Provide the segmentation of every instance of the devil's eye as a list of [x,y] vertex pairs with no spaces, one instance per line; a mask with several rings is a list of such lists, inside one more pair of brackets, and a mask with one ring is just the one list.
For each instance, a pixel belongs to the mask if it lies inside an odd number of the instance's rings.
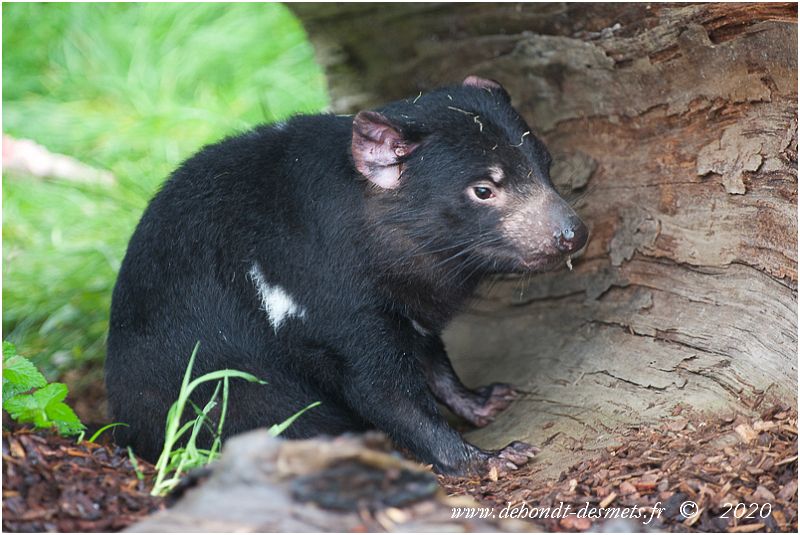
[[476,197],[481,200],[487,200],[495,196],[494,192],[491,188],[483,186],[477,186],[473,188],[473,192]]

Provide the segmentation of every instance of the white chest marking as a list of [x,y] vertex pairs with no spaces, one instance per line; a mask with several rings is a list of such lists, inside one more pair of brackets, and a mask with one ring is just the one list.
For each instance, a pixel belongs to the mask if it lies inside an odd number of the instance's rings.
[[261,303],[261,309],[265,311],[269,321],[276,333],[284,320],[293,317],[304,319],[306,315],[306,310],[295,302],[289,294],[281,287],[277,285],[268,285],[260,268],[257,264],[254,264],[248,274],[256,287]]

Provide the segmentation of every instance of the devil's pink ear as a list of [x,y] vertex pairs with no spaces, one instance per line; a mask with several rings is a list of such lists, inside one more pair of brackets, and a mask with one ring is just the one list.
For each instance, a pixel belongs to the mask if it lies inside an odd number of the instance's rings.
[[356,168],[363,175],[372,183],[384,189],[395,189],[400,185],[401,165],[402,158],[415,150],[418,144],[408,142],[394,125],[384,116],[378,112],[368,111],[362,111],[357,114],[353,122],[352,144],[351,149]]
[[490,79],[482,78],[475,75],[469,75],[463,82],[463,86],[471,86],[483,89],[493,90],[494,89],[505,90],[500,83],[494,80]]

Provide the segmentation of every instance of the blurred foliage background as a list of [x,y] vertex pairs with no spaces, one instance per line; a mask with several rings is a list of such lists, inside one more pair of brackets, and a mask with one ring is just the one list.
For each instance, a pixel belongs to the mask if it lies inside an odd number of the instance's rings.
[[51,150],[113,172],[118,182],[114,186],[84,185],[3,174],[3,337],[16,343],[20,352],[31,357],[52,378],[77,367],[86,381],[100,379],[111,292],[129,238],[145,206],[171,170],[203,145],[264,122],[272,122],[297,113],[322,111],[327,105],[324,80],[302,28],[287,9],[281,4],[3,4],[3,131],[13,137],[31,139]]

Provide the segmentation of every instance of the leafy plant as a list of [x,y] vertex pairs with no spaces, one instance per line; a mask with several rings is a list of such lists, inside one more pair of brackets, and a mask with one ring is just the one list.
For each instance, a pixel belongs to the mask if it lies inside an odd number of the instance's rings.
[[48,384],[45,378],[29,360],[19,354],[12,343],[3,341],[3,409],[7,411],[12,419],[20,423],[32,423],[36,429],[44,429],[55,428],[61,435],[73,435],[81,433],[84,427],[75,413],[64,401],[68,393],[67,386],[61,383]]
[[[234,377],[261,384],[267,383],[250,374],[242,371],[226,369],[208,373],[191,381],[191,374],[199,347],[199,341],[195,346],[188,363],[178,398],[168,411],[164,446],[156,464],[156,478],[151,494],[161,496],[171,491],[179,482],[181,477],[186,471],[209,464],[217,458],[222,445],[221,438],[227,409],[229,392],[229,380]],[[219,380],[209,402],[201,408],[193,404],[189,398],[193,391],[202,383]],[[316,401],[292,416],[282,423],[274,425],[268,430],[275,437],[282,432],[306,411],[321,404]],[[197,437],[204,427],[213,433],[214,438],[210,449],[197,448]],[[208,415],[217,405],[221,394],[222,403],[218,422],[215,429],[208,424]],[[187,404],[191,404],[196,414],[195,418],[181,424],[181,419]],[[185,446],[176,448],[176,444],[189,432]]]

